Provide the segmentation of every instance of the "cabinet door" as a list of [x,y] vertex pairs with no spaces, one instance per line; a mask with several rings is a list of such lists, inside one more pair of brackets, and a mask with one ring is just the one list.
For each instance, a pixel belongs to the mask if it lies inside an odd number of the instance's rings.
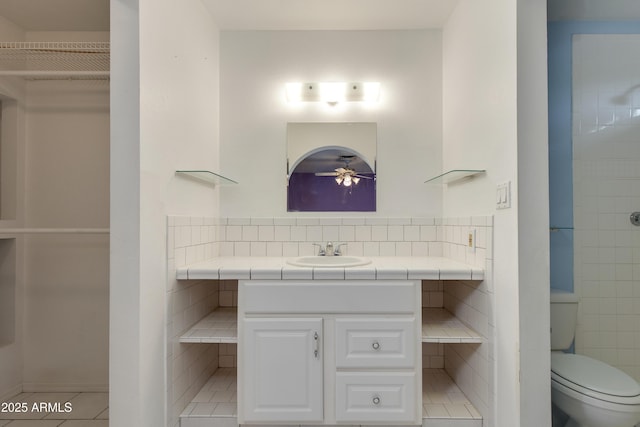
[[323,418],[323,387],[322,338],[322,318],[244,318],[243,323],[243,348],[244,381],[242,394],[244,398],[243,413],[245,422],[321,422]]

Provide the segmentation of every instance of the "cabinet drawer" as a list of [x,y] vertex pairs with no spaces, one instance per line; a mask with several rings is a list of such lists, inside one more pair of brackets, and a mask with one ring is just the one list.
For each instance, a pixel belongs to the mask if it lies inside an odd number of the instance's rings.
[[355,422],[360,423],[369,421],[402,422],[409,424],[419,424],[419,415],[416,410],[417,406],[416,375],[412,372],[362,372],[348,373],[338,372],[336,378],[336,421]]
[[336,368],[411,368],[415,367],[416,349],[418,338],[416,334],[416,321],[414,317],[405,317],[401,318],[376,318],[336,319]]
[[414,314],[419,308],[415,301],[419,301],[420,281],[346,281],[325,281],[319,280],[313,281],[279,280],[251,280],[239,282],[239,306],[243,308],[245,313],[285,313],[289,314],[330,313],[349,313]]

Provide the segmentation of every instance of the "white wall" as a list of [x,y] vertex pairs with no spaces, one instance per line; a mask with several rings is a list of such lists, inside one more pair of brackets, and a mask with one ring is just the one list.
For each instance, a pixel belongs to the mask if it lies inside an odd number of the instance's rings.
[[[496,331],[496,341],[493,349],[496,369],[496,419],[488,422],[494,426],[535,425],[550,422],[548,379],[548,306],[548,260],[548,210],[546,153],[546,117],[545,18],[543,5],[525,1],[500,1],[489,4],[462,0],[447,23],[443,35],[444,87],[443,104],[444,126],[443,159],[444,169],[487,169],[486,175],[465,183],[447,186],[444,193],[444,216],[494,215],[493,291],[495,296],[492,322]],[[495,207],[496,184],[511,180],[511,208],[497,211]],[[535,203],[525,203],[527,211],[521,212],[519,194],[527,194]],[[523,323],[533,313],[539,321]],[[525,222],[532,218],[538,218],[532,223]],[[519,382],[521,367],[523,380]],[[530,250],[519,250],[528,245]]]
[[[493,290],[495,296],[493,318],[496,334],[493,358],[496,364],[496,420],[489,420],[489,425],[506,426],[520,425],[521,419],[520,405],[519,362],[520,356],[518,274],[518,135],[517,62],[516,3],[509,1],[479,4],[473,1],[461,1],[446,25],[444,31],[444,169],[487,169],[486,175],[469,182],[446,187],[444,195],[444,216],[495,214],[494,239]],[[512,181],[512,209],[495,211],[495,186],[502,181]]]
[[520,383],[521,427],[550,426],[551,410],[549,403],[550,397],[550,309],[549,300],[550,278],[548,129],[546,11],[546,3],[534,0],[519,0],[518,5],[517,29],[518,49],[518,65],[517,69],[518,85],[517,121],[518,129],[518,193],[522,195],[518,200],[518,269],[520,336]]
[[[319,31],[221,32],[221,168],[223,173],[238,181],[240,185],[224,187],[221,193],[222,215],[226,217],[280,217],[286,215],[286,122],[336,122],[355,121],[378,122],[378,175],[377,186],[378,216],[440,216],[441,188],[422,184],[428,177],[438,175],[441,169],[441,110],[442,94],[441,31]],[[285,101],[284,84],[293,81],[379,81],[381,85],[380,103],[370,105],[347,103],[333,107],[323,104],[290,105]]]
[[[142,374],[139,369],[142,362],[140,344],[140,306],[141,302],[140,275],[140,131],[139,34],[138,0],[112,0],[110,4],[110,19],[113,30],[110,35],[111,60],[110,85],[111,104],[110,129],[110,287],[109,410],[110,422],[116,425],[141,424],[140,420],[154,410],[154,406],[145,409],[155,396],[141,393]],[[162,410],[155,405],[156,419],[162,420]]]
[[111,7],[112,42],[111,215],[111,376],[110,421],[113,425],[166,426],[166,363],[168,350],[166,341],[167,215],[183,213],[202,216],[218,216],[217,190],[208,185],[175,177],[175,170],[185,168],[218,170],[218,32],[209,15],[200,2],[113,0]]
[[444,216],[494,215],[494,235],[493,294],[491,323],[495,325],[496,337],[491,357],[498,368],[494,371],[496,404],[494,420],[487,420],[489,426],[502,427],[519,425],[520,418],[518,373],[519,339],[518,309],[517,204],[513,204],[511,209],[499,212],[495,211],[495,186],[498,182],[511,180],[515,190],[517,170],[516,81],[515,5],[505,1],[488,4],[462,0],[444,27],[443,41],[444,81],[443,110],[444,120],[443,163],[445,169],[487,169],[486,175],[469,182],[446,187],[444,194]]

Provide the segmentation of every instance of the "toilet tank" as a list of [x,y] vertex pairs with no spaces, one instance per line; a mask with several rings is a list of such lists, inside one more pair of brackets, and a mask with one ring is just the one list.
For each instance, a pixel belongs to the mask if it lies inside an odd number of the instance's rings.
[[569,349],[574,339],[577,319],[578,303],[578,299],[576,295],[572,293],[564,291],[560,291],[552,289],[550,297],[551,304],[550,309],[551,341],[551,350],[565,350]]

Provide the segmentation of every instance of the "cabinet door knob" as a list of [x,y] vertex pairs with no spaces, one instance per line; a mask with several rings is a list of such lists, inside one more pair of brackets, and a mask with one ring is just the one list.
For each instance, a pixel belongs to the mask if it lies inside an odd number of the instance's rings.
[[373,404],[378,405],[379,405],[381,401],[380,397],[376,396],[372,399]]
[[377,341],[376,341],[372,343],[372,348],[375,350],[379,350],[380,348],[380,343]]

